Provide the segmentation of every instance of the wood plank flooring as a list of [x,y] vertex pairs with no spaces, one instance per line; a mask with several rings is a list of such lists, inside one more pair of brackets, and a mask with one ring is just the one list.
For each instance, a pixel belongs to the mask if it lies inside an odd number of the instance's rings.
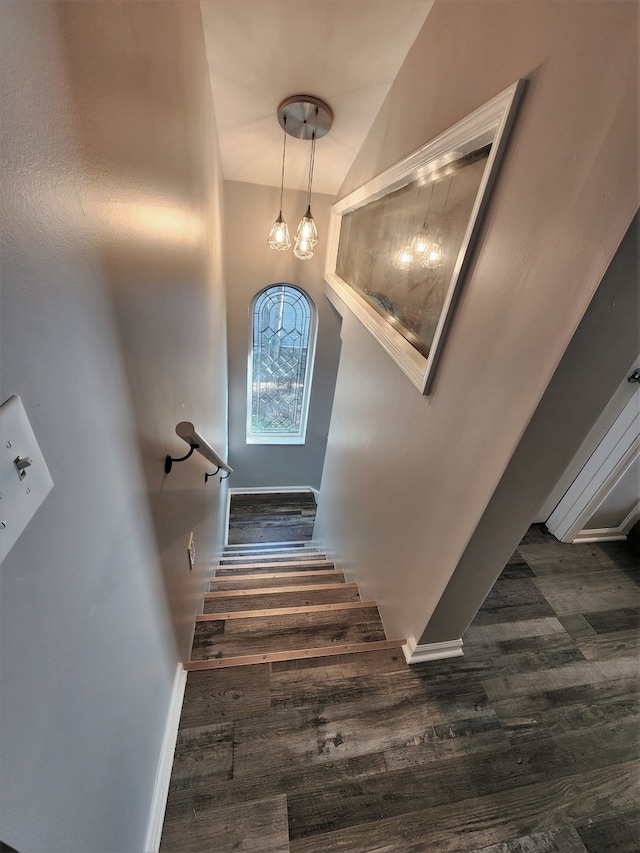
[[[255,853],[520,853],[638,853],[640,849],[640,685],[638,661],[640,598],[640,559],[628,543],[571,546],[560,543],[537,525],[525,537],[466,634],[465,657],[407,667],[400,649],[376,649],[357,654],[338,654],[189,673],[161,848],[165,851],[251,851]],[[265,519],[278,518],[278,530],[286,530],[286,506],[276,502],[277,513],[269,512],[268,499],[252,517],[245,501],[238,515],[242,535]],[[267,598],[278,609],[305,591],[278,592],[277,578],[271,593],[254,594],[251,606]],[[299,539],[299,516],[293,511],[291,539]],[[196,647],[214,652],[219,634]],[[253,622],[257,638],[264,640],[262,617]],[[213,600],[224,609],[236,597]],[[307,629],[308,623],[292,626],[292,635]],[[282,587],[304,586],[299,576]],[[229,586],[213,582],[213,591]]]
[[291,542],[312,541],[315,516],[315,499],[311,491],[299,493],[232,495],[231,504],[228,544],[232,546],[249,543]]

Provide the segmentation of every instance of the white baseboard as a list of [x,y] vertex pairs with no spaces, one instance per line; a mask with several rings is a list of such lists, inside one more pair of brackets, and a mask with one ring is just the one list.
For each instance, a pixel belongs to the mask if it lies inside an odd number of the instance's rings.
[[269,487],[230,487],[229,490],[230,495],[253,494],[265,494],[288,493],[315,492],[311,486],[271,486]]
[[159,850],[168,795],[179,724],[187,678],[187,673],[180,662],[176,672],[157,770],[144,849],[145,853],[155,853]]
[[229,529],[230,517],[231,495],[232,491],[231,487],[228,487],[226,495],[226,507],[224,527],[223,548],[227,547],[229,543]]
[[463,649],[463,642],[462,638],[443,642],[418,645],[414,638],[408,638],[406,644],[402,647],[406,660],[408,664],[415,664],[461,656],[464,654]]

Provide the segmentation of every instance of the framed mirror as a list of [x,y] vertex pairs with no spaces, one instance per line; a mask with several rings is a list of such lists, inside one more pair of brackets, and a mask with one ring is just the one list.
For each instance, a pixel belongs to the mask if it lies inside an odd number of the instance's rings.
[[337,293],[422,393],[429,393],[437,361],[441,355],[455,303],[469,261],[472,247],[524,85],[524,81],[519,81],[417,151],[332,206],[325,277],[330,289]]

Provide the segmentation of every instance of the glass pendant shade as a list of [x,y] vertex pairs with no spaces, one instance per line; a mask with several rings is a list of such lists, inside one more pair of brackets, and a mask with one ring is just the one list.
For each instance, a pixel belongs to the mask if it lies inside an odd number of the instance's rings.
[[430,245],[430,241],[426,233],[422,232],[414,237],[411,243],[411,250],[415,258],[420,259],[427,251]]
[[279,215],[274,222],[268,237],[268,246],[279,251],[285,251],[289,249],[291,244],[288,227],[282,216],[281,210]]
[[313,257],[313,244],[305,238],[296,237],[295,241],[294,250],[293,252],[295,257],[301,260],[307,260]]
[[312,249],[316,244],[317,246],[318,238],[316,225],[310,210],[310,206],[308,206],[307,210],[298,227],[296,235],[296,241],[306,241]]
[[398,250],[393,260],[393,266],[400,270],[408,270],[413,264],[414,260],[414,256],[410,246],[409,245],[405,245]]
[[439,240],[429,244],[428,248],[420,259],[420,264],[427,269],[436,269],[443,265],[444,261],[444,253]]

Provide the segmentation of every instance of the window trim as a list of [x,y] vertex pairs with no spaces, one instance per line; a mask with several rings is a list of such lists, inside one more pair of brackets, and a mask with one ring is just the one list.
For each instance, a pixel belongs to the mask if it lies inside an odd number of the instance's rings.
[[[318,317],[316,305],[307,291],[297,285],[284,281],[280,281],[269,284],[256,293],[250,303],[249,310],[249,328],[247,370],[246,416],[246,445],[304,445],[306,441],[306,436],[315,361],[317,338]],[[310,309],[309,336],[307,346],[307,357],[304,380],[300,428],[298,432],[279,435],[275,434],[257,434],[252,432],[253,384],[253,367],[254,313],[256,303],[263,294],[272,288],[282,286],[297,290],[306,300]]]

